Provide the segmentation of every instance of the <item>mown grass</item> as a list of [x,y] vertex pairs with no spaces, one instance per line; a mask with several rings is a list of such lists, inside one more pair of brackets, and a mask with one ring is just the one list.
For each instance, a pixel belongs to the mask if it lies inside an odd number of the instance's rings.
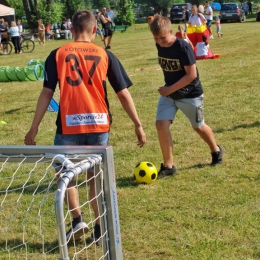
[[[209,166],[211,158],[208,148],[192,129],[186,118],[180,112],[171,128],[174,144],[174,160],[179,172],[177,176],[157,181],[151,186],[136,185],[133,178],[133,170],[138,161],[151,161],[159,168],[162,158],[158,142],[154,121],[158,96],[157,88],[164,84],[162,73],[157,62],[156,48],[147,24],[134,25],[122,33],[114,33],[111,50],[120,60],[134,84],[130,89],[147,136],[147,145],[142,149],[137,148],[133,125],[127,117],[111,88],[108,93],[113,117],[113,124],[111,128],[110,143],[113,146],[117,179],[120,220],[124,259],[168,259],[217,260],[260,259],[259,237],[260,233],[259,166],[259,129],[260,125],[259,112],[259,65],[260,25],[252,18],[243,23],[226,23],[221,25],[224,36],[210,41],[210,47],[214,52],[220,54],[220,59],[198,61],[197,65],[205,94],[205,122],[212,127],[218,144],[224,147],[224,164],[213,168]],[[8,125],[0,125],[0,145],[23,145],[23,139],[30,126],[39,93],[42,86],[42,82],[10,82],[0,84],[0,120],[6,121]],[[43,47],[37,46],[33,53],[0,57],[0,66],[25,66],[31,58],[45,59],[51,50],[67,42],[61,41],[50,41]],[[37,145],[52,145],[55,131],[56,113],[47,112],[41,125],[37,140]],[[102,42],[97,38],[96,43],[102,46]],[[173,25],[173,30],[177,31],[177,25]],[[58,259],[55,254],[52,259]],[[52,225],[49,232],[53,232]]]

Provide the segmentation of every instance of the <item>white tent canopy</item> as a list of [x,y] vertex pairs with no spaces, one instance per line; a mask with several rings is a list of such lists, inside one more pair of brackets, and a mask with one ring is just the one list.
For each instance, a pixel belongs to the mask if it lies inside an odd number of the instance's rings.
[[15,9],[10,7],[8,7],[4,5],[0,4],[0,18],[3,18],[9,25],[10,26],[12,21],[15,21]]
[[13,15],[14,17],[15,13],[15,9],[10,7],[5,6],[1,4],[0,5],[0,14],[1,18],[2,16],[6,16]]

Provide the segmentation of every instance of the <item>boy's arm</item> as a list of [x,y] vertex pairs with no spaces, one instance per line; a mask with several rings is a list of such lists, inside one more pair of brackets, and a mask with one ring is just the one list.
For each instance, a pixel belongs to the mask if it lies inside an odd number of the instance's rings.
[[184,67],[186,74],[178,81],[172,85],[171,86],[167,86],[159,87],[158,92],[159,92],[161,96],[167,96],[176,91],[186,86],[190,83],[197,77],[196,64],[192,64],[194,65],[184,66]]
[[125,88],[117,93],[118,98],[120,101],[124,109],[134,124],[135,126],[135,132],[138,139],[138,143],[136,144],[140,147],[143,147],[146,142],[146,135],[143,129],[136,110],[132,97],[127,88]]
[[45,88],[43,88],[38,100],[36,109],[33,121],[30,129],[26,135],[24,141],[24,143],[27,145],[36,145],[35,138],[38,132],[38,128],[47,109],[49,105],[50,101],[53,96],[54,93],[53,90],[43,87]]

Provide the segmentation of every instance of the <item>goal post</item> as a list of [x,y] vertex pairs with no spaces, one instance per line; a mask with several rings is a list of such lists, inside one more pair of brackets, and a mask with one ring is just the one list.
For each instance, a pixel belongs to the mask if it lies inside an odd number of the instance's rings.
[[[91,249],[96,246],[95,243],[87,243],[85,239],[79,246],[74,243],[74,248],[72,251],[66,240],[66,220],[70,218],[70,211],[65,212],[64,205],[65,192],[69,183],[75,178],[78,189],[85,198],[88,191],[88,186],[86,176],[82,182],[80,175],[86,175],[87,170],[94,167],[94,176],[101,226],[103,259],[108,260],[119,260],[123,259],[116,186],[113,150],[111,146],[0,146],[0,182],[2,183],[0,189],[0,219],[3,218],[8,222],[7,227],[0,228],[0,238],[6,236],[5,240],[0,242],[1,255],[3,253],[11,259],[12,254],[19,259],[40,259],[36,256],[46,255],[50,254],[54,257],[54,253],[57,248],[48,248],[51,243],[46,239],[51,235],[46,232],[53,232],[53,230],[44,229],[45,222],[49,221],[49,210],[44,208],[44,204],[50,204],[50,194],[52,194],[53,202],[55,209],[54,213],[56,220],[56,225],[58,232],[58,242],[59,254],[58,258],[64,260],[69,260],[72,254],[75,260],[84,253],[84,259],[102,259],[97,256],[98,249]],[[35,237],[42,241],[41,249],[35,254],[38,249],[33,247],[34,243],[26,240],[28,234],[34,232],[28,227],[32,222],[28,220],[28,215],[39,221],[39,232],[36,232]],[[61,174],[61,180],[57,189],[52,191],[55,181],[55,172],[53,167],[53,163],[59,163],[65,166]],[[23,195],[26,195],[26,207],[25,213],[19,211]],[[8,234],[10,226],[21,223],[21,227],[16,229],[12,234]],[[83,199],[80,206],[84,211],[91,203]],[[5,207],[12,207],[10,214],[10,219],[3,214]],[[16,232],[21,234],[21,244],[17,244]],[[30,198],[27,191],[32,189],[32,185],[36,187]],[[95,221],[91,215],[89,224],[93,226]],[[15,242],[11,245],[7,244],[12,238]],[[19,196],[16,195],[17,191],[21,192]],[[37,173],[38,168],[42,169]],[[11,165],[10,170],[7,166]],[[34,183],[37,176],[38,180]],[[45,182],[42,180],[46,178]]]

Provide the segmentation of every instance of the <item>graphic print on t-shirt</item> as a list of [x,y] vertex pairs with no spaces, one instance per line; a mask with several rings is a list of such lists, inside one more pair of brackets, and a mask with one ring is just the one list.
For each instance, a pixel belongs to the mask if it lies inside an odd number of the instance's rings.
[[158,57],[159,64],[161,67],[163,71],[171,72],[178,71],[182,70],[179,59],[169,59],[162,57]]

